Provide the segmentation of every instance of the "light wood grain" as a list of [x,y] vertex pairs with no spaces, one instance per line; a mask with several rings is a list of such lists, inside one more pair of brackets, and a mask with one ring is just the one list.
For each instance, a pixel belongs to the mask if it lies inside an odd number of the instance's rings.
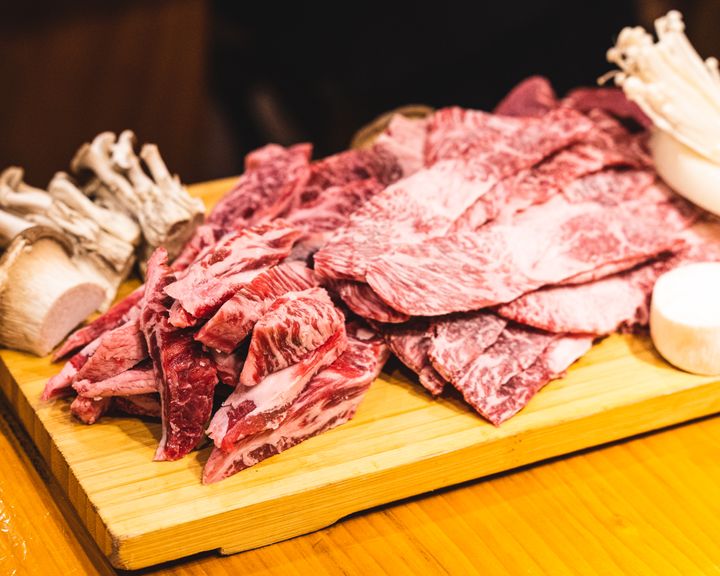
[[[218,484],[204,488],[199,480],[207,449],[176,463],[151,462],[160,427],[136,420],[115,418],[87,428],[70,419],[67,401],[43,405],[37,400],[47,377],[59,368],[44,360],[9,351],[0,351],[0,356],[11,372],[0,379],[4,391],[97,545],[118,567],[135,568],[215,548],[230,552],[256,547],[321,528],[352,512],[684,420],[720,411],[720,384],[712,378],[687,375],[669,367],[656,356],[647,339],[615,335],[594,348],[563,380],[556,381],[539,394],[525,411],[498,429],[477,418],[456,396],[433,401],[400,370],[385,374],[374,384],[354,420]],[[195,190],[211,201],[229,186],[224,182]]]

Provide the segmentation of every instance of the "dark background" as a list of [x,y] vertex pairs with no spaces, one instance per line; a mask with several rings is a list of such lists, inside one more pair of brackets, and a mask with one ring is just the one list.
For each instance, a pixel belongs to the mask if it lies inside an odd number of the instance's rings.
[[76,147],[102,130],[134,129],[141,140],[157,142],[172,169],[187,183],[240,173],[244,153],[269,141],[285,144],[306,140],[314,142],[317,156],[344,149],[357,128],[385,111],[404,104],[419,103],[437,107],[452,104],[489,109],[518,81],[531,74],[547,75],[561,94],[575,85],[592,85],[597,77],[609,69],[604,54],[623,25],[648,24],[673,6],[684,12],[690,38],[703,55],[720,55],[720,38],[716,32],[720,16],[720,1],[704,0],[670,2],[659,0],[566,2],[558,1],[437,2],[433,10],[383,3],[336,3],[331,7],[301,3],[249,3],[226,0],[132,0],[109,2],[71,0],[61,3],[35,3],[4,8],[0,26],[0,169],[13,163],[26,167],[27,181],[43,187],[56,170],[66,169]]

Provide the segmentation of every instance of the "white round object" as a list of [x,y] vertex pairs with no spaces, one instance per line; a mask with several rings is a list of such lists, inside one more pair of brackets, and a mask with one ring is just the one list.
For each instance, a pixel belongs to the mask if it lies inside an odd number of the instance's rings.
[[649,143],[657,171],[665,182],[677,192],[695,204],[715,214],[720,216],[720,165],[699,154],[667,133],[661,130],[654,130]]
[[692,373],[708,375],[720,374],[720,263],[710,262],[689,264],[675,269],[661,276],[656,283],[652,295],[650,322],[651,337],[658,352],[669,362],[679,368]]

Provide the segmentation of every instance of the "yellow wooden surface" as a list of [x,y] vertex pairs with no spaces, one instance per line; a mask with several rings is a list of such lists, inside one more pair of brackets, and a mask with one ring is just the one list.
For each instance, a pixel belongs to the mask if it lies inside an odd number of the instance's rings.
[[[207,451],[178,463],[150,463],[158,428],[127,419],[107,420],[105,424],[86,428],[71,421],[63,402],[33,410],[45,376],[56,369],[44,362],[6,351],[0,354],[22,385],[15,389],[7,374],[1,379],[11,401],[78,513],[104,552],[115,553],[115,562],[135,566],[207,548],[241,549],[317,528],[355,510],[681,420],[720,410],[720,388],[712,379],[688,376],[665,366],[642,339],[615,337],[599,345],[563,380],[554,383],[539,395],[524,413],[497,430],[475,418],[456,398],[433,402],[398,372],[376,383],[353,421],[213,487],[199,486],[199,471]],[[668,464],[670,471],[649,468],[629,458],[574,470],[569,476],[541,471],[564,466],[559,462],[351,519],[319,533],[228,559],[193,559],[166,570],[190,573],[232,573],[247,557],[258,574],[265,567],[296,574],[307,571],[363,573],[401,561],[424,572],[450,565],[460,572],[471,566],[540,573],[548,562],[559,571],[577,566],[651,572],[660,565],[701,569],[717,564],[717,525],[707,520],[718,518],[717,420],[691,425],[716,451],[707,457],[707,467],[689,452],[690,463]],[[646,471],[644,482],[658,494],[638,486],[632,490],[616,488],[613,477]],[[51,518],[63,524],[36,477],[28,483]],[[70,535],[63,561],[87,562]],[[620,510],[622,502],[636,510],[628,518],[601,509]],[[664,543],[652,557],[647,530]],[[656,510],[641,527],[637,525],[645,508]],[[681,430],[664,433],[672,447]],[[695,515],[683,524],[676,518],[692,509]],[[604,451],[570,460],[598,458]],[[523,486],[531,480],[541,483],[532,490]]]

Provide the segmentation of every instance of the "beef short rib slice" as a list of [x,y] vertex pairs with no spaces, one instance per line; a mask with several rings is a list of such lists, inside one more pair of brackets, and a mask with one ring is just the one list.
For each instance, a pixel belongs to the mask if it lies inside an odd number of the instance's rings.
[[127,322],[137,310],[138,305],[144,293],[144,286],[140,286],[127,296],[113,305],[108,311],[101,315],[89,324],[77,330],[67,338],[63,345],[53,354],[53,361],[56,361],[74,351],[88,344],[109,330],[113,329]]
[[353,312],[363,318],[384,323],[402,323],[411,319],[408,315],[400,313],[391,308],[377,296],[367,284],[360,282],[338,280],[330,283],[330,287],[339,294],[341,299],[348,307]]
[[494,314],[484,311],[453,315],[433,323],[433,330],[427,352],[428,358],[432,365],[443,378],[448,381],[459,379],[473,361],[495,343],[506,328],[507,321]]
[[298,363],[273,373],[266,377],[258,384],[252,387],[237,386],[213,417],[207,431],[217,447],[230,450],[235,443],[246,436],[277,428],[287,416],[288,411],[312,377],[319,371],[333,363],[347,347],[348,343],[344,323],[323,345],[308,354]]
[[268,268],[260,273],[225,302],[220,308],[197,333],[195,338],[210,348],[230,353],[246,338],[255,324],[277,298],[291,291],[302,291],[317,284],[313,272],[303,262],[289,262]]
[[114,396],[127,396],[154,393],[158,390],[151,362],[147,361],[135,368],[127,370],[121,373],[100,381],[79,380],[74,383],[73,387],[79,395],[89,398],[96,398]]
[[463,374],[451,380],[452,385],[463,395],[465,400],[481,415],[494,424],[498,421],[498,407],[504,397],[503,386],[511,379],[530,367],[550,344],[557,339],[559,335],[540,332],[518,326],[508,326],[494,344],[470,363]]
[[277,299],[255,325],[247,357],[239,381],[245,386],[254,386],[271,374],[296,363],[323,344],[344,325],[344,315],[335,306],[324,288],[315,287],[300,291],[287,293]]
[[160,247],[153,254],[148,262],[146,288],[141,306],[140,323],[153,363],[154,371],[162,407],[162,436],[155,456],[155,460],[176,460],[190,452],[202,439],[205,426],[211,415],[213,395],[217,377],[213,362],[198,342],[194,341],[191,333],[171,326],[168,320],[168,311],[171,300],[165,293],[166,287],[175,279],[167,263],[167,252]]
[[280,221],[274,223],[227,234],[222,238],[206,253],[186,269],[183,276],[168,284],[165,290],[168,295],[177,300],[185,311],[195,318],[206,318],[210,316],[241,287],[247,284],[264,270],[274,265],[287,256],[301,233]]
[[287,186],[291,186],[299,178],[305,177],[309,169],[309,164],[312,148],[310,144],[301,144],[286,148],[274,144],[270,144],[250,154],[246,159],[246,171],[231,190],[218,202],[207,217],[207,222],[225,231],[242,228],[254,224],[257,212],[265,211],[274,205]]
[[428,118],[409,118],[401,114],[394,114],[385,130],[374,139],[376,147],[386,150],[395,157],[402,171],[402,176],[407,176],[421,169],[424,165],[424,151],[428,122]]
[[78,372],[89,360],[100,345],[102,335],[100,335],[84,346],[81,350],[70,357],[59,373],[49,379],[44,388],[41,399],[45,401],[60,397],[70,393],[72,390],[72,385],[76,381]]
[[562,336],[550,343],[530,367],[514,376],[506,382],[492,395],[488,396],[484,404],[484,414],[496,427],[511,417],[527,405],[533,396],[543,387],[552,380],[564,376],[568,367],[588,351],[592,345],[592,337],[574,336]]
[[366,392],[379,373],[388,358],[389,352],[382,338],[367,329],[356,324],[348,324],[348,347],[332,364],[315,375],[291,405],[285,418],[279,426],[242,439],[226,450],[215,446],[203,470],[203,483],[208,484],[222,480],[269,457],[284,451],[311,437],[342,424],[353,417]]
[[148,357],[145,341],[137,319],[133,319],[120,326],[109,331],[102,335],[98,346],[94,353],[80,369],[77,374],[77,380],[87,380],[97,382],[117,375],[129,369]]
[[418,375],[420,384],[433,396],[438,396],[443,392],[446,382],[431,364],[428,355],[432,339],[433,325],[426,319],[415,318],[404,324],[382,326],[381,331],[390,349],[402,363]]
[[554,90],[547,78],[540,76],[532,76],[518,83],[500,102],[495,108],[493,112],[500,115],[524,117],[539,117],[560,105]]

